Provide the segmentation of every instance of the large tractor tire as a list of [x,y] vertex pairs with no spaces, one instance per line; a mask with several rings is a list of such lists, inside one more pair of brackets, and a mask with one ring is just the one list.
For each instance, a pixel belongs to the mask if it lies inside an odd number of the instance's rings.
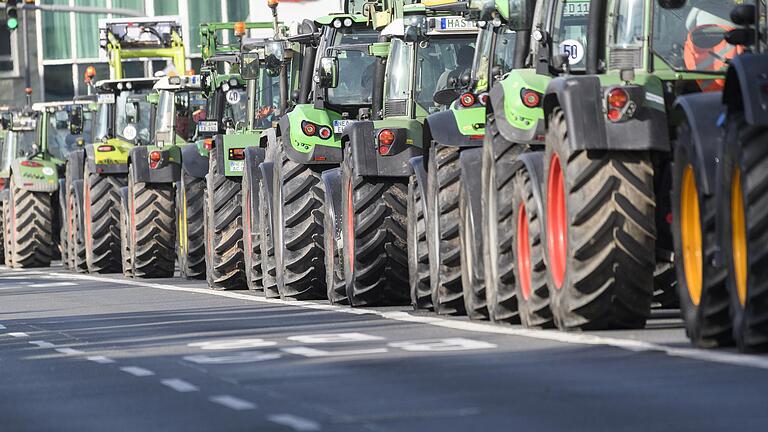
[[301,300],[324,299],[327,295],[325,268],[323,207],[325,198],[321,184],[321,171],[328,166],[318,166],[299,164],[291,161],[281,147],[276,151],[275,164],[275,199],[273,207],[275,228],[274,237],[277,282],[281,297]]
[[223,157],[221,148],[217,146],[211,150],[209,158],[209,167],[206,190],[207,205],[205,209],[206,231],[206,274],[209,287],[222,290],[231,289],[241,289],[246,287],[244,271],[242,222],[242,200],[240,179],[227,178],[221,171],[217,160]]
[[427,240],[427,222],[425,216],[428,209],[422,195],[416,174],[409,177],[407,209],[408,223],[407,227],[409,287],[412,307],[416,310],[422,309],[433,310],[430,284],[429,255]]
[[744,351],[768,351],[768,259],[765,252],[765,246],[768,241],[768,193],[764,186],[768,180],[768,128],[748,125],[741,113],[730,115],[726,128],[726,140],[721,163],[722,175],[718,176],[721,181],[720,192],[723,199],[721,203],[723,234],[722,256],[726,257],[728,273],[727,282],[730,299],[734,338],[739,348]]
[[259,196],[259,200],[263,205],[259,205],[259,225],[262,256],[261,262],[262,284],[266,298],[280,298],[280,293],[277,287],[277,282],[274,240],[272,234],[274,221],[271,212],[271,207],[268,202],[270,198],[264,182],[261,182],[258,190]]
[[684,124],[678,130],[678,143],[675,149],[675,162],[673,182],[673,231],[681,312],[685,323],[687,335],[695,346],[704,347],[712,347],[732,344],[731,323],[729,312],[729,299],[725,283],[726,275],[723,267],[714,265],[717,249],[716,217],[717,209],[715,194],[705,195],[699,186],[703,173],[697,171],[702,169],[695,161],[694,155],[689,155],[688,146],[683,144],[691,139],[691,132],[688,125]]
[[261,246],[259,219],[259,208],[261,204],[259,200],[259,192],[260,182],[252,183],[249,169],[246,165],[242,181],[243,246],[244,254],[244,270],[246,283],[249,290],[259,290],[263,289],[262,279]]
[[407,217],[407,185],[402,179],[382,178],[371,179],[355,175],[352,165],[351,147],[347,147],[342,169],[342,197],[343,255],[345,259],[345,278],[347,295],[352,306],[404,305],[409,303],[407,243],[406,221]]
[[513,181],[514,185],[514,192],[512,204],[514,227],[512,231],[512,243],[516,264],[513,268],[516,282],[516,295],[521,324],[528,328],[550,328],[554,326],[553,318],[550,306],[550,298],[547,283],[547,270],[545,262],[543,223],[541,215],[534,196],[534,189],[540,186],[532,182],[530,174],[527,169],[521,168],[517,172]]
[[127,178],[123,175],[104,175],[92,172],[87,162],[84,171],[83,199],[84,223],[84,232],[86,244],[86,260],[89,273],[113,273],[121,271],[121,252],[119,226],[119,189],[127,185]]
[[[69,224],[68,203],[66,197],[66,191],[59,191],[58,210],[58,220],[59,234],[57,244],[59,248],[61,263],[63,268],[69,268],[68,264],[70,260],[69,253],[70,249],[68,241],[69,241]],[[67,187],[60,183],[60,187]]]
[[428,209],[427,219],[428,223],[431,296],[435,312],[447,315],[462,315],[466,313],[464,304],[461,271],[459,227],[459,203],[460,181],[459,148],[443,146],[435,144],[430,147],[429,153],[427,201]]
[[490,319],[495,322],[513,324],[520,323],[514,271],[513,233],[515,224],[512,203],[514,195],[514,183],[515,173],[512,168],[517,156],[525,149],[519,145],[508,142],[501,137],[492,114],[487,119],[483,150],[483,159],[481,172],[482,180],[482,200],[484,204],[482,225],[484,241],[484,279],[486,286],[486,296]]
[[203,197],[205,193],[205,179],[193,177],[182,172],[182,179],[177,183],[176,198],[176,207],[177,235],[178,241],[176,253],[181,277],[188,279],[204,279],[206,267],[205,259],[204,214]]
[[461,277],[465,310],[469,318],[473,320],[485,320],[489,318],[482,262],[481,256],[483,252],[482,239],[478,239],[475,233],[476,229],[481,229],[480,220],[474,220],[470,208],[470,193],[467,185],[462,179],[460,183],[459,202],[459,229],[460,245]]
[[130,164],[128,189],[129,199],[130,254],[134,277],[145,278],[157,278],[170,277],[174,276],[176,259],[175,254],[176,227],[175,214],[175,194],[173,184],[157,183],[135,182],[133,172],[134,166]]
[[29,191],[17,187],[12,176],[10,184],[10,195],[8,213],[8,227],[10,258],[11,265],[16,268],[49,267],[54,252],[53,227],[54,209],[50,193]]
[[84,228],[85,224],[84,217],[84,212],[79,194],[74,188],[83,186],[78,181],[78,184],[71,186],[69,192],[72,209],[71,213],[72,217],[72,230],[70,247],[71,247],[70,253],[72,260],[73,270],[82,273],[88,272],[87,263],[85,232]]
[[545,173],[545,197],[548,280],[552,311],[558,328],[565,330],[584,329],[643,328],[649,315],[653,293],[653,273],[655,265],[655,206],[653,186],[653,169],[648,152],[596,151],[573,150],[570,146],[564,112],[557,107],[550,116],[546,140]]
[[134,278],[133,253],[131,234],[131,229],[130,222],[131,218],[130,213],[130,202],[129,193],[126,186],[125,196],[121,196],[120,209],[120,221],[121,253],[122,271],[124,276],[128,278]]
[[10,199],[10,194],[7,194],[8,198],[3,200],[2,213],[2,226],[3,248],[3,254],[2,259],[4,264],[8,267],[12,267],[12,261],[10,239],[10,215],[9,211],[10,205],[9,201]]
[[[341,186],[341,183],[332,186],[323,181],[321,184],[325,198],[324,207],[324,234],[326,277],[326,284],[328,300],[332,304],[345,305],[349,305],[349,299],[347,295],[345,275],[345,259],[343,243],[342,216],[335,208],[331,198],[334,191],[328,189],[331,187]],[[342,191],[340,189],[337,194],[341,195]]]
[[656,268],[654,272],[654,284],[653,307],[659,309],[675,309],[680,307],[680,302],[678,292],[676,271],[674,262],[667,260],[661,261],[657,260]]

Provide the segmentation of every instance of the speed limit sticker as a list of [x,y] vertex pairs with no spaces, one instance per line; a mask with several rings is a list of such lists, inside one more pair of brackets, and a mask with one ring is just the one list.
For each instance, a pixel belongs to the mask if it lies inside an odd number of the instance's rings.
[[241,97],[240,93],[236,90],[229,90],[227,93],[226,98],[227,102],[231,105],[233,105],[239,103],[241,99]]
[[574,65],[579,64],[583,59],[585,54],[584,50],[584,46],[577,40],[573,39],[569,39],[560,43],[560,52],[567,55],[569,64]]

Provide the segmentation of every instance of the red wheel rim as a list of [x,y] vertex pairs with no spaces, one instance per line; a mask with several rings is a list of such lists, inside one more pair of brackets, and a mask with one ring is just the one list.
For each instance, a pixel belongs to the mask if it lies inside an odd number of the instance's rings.
[[346,220],[347,230],[347,243],[345,246],[348,264],[348,268],[351,273],[354,269],[355,254],[354,247],[355,236],[354,229],[354,218],[353,195],[353,189],[352,180],[350,179],[347,185],[347,199],[346,208],[347,216]]
[[564,178],[561,163],[557,154],[553,154],[550,162],[547,189],[547,218],[546,229],[550,271],[556,288],[560,289],[563,283],[566,269],[567,239],[567,218],[565,197]]
[[521,203],[519,207],[517,225],[517,259],[522,295],[524,300],[528,300],[531,295],[531,271],[530,250],[528,221],[524,203]]

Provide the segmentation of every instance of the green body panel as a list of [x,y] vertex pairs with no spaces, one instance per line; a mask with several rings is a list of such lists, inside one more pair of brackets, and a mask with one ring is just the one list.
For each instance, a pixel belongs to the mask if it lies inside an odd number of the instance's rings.
[[419,148],[423,148],[423,118],[419,119],[411,119],[403,117],[392,117],[373,121],[374,129],[388,128],[396,129],[401,128],[406,130],[406,144],[415,146]]
[[458,109],[454,103],[451,108],[458,129],[461,134],[466,136],[475,135],[484,135],[485,133],[486,110],[484,106]]
[[[93,148],[94,162],[98,165],[103,165],[128,164],[128,156],[130,149],[134,147],[134,144],[122,140],[118,138],[110,138],[104,143],[98,143],[90,144]],[[110,151],[98,151],[99,146],[109,145],[114,147],[114,150]]]
[[302,121],[306,120],[321,126],[327,126],[333,129],[333,120],[341,120],[342,115],[331,110],[321,110],[317,109],[311,104],[303,104],[301,105],[296,105],[292,111],[286,114],[290,124],[290,134],[291,144],[294,150],[303,153],[310,153],[316,145],[338,148],[341,147],[340,137],[334,134],[327,140],[322,139],[318,136],[306,136],[303,132],[301,126]]
[[548,76],[538,75],[534,69],[518,69],[510,72],[505,79],[499,82],[502,87],[505,96],[503,109],[507,121],[514,127],[523,130],[530,130],[536,127],[537,122],[544,119],[544,114],[542,108],[529,108],[524,105],[520,96],[522,88],[526,88],[543,94],[546,90],[547,85],[552,78]]
[[229,157],[229,150],[258,146],[260,142],[261,129],[253,131],[224,135],[222,136],[223,148],[224,170],[225,176],[232,177],[242,177],[244,170],[244,160],[231,160]]

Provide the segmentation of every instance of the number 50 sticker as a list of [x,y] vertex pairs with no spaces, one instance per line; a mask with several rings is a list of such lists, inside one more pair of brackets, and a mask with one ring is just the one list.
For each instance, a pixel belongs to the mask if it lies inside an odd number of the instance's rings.
[[569,39],[560,43],[560,52],[567,55],[569,64],[571,65],[575,65],[579,63],[583,60],[585,53],[584,47],[580,41],[573,39]]

